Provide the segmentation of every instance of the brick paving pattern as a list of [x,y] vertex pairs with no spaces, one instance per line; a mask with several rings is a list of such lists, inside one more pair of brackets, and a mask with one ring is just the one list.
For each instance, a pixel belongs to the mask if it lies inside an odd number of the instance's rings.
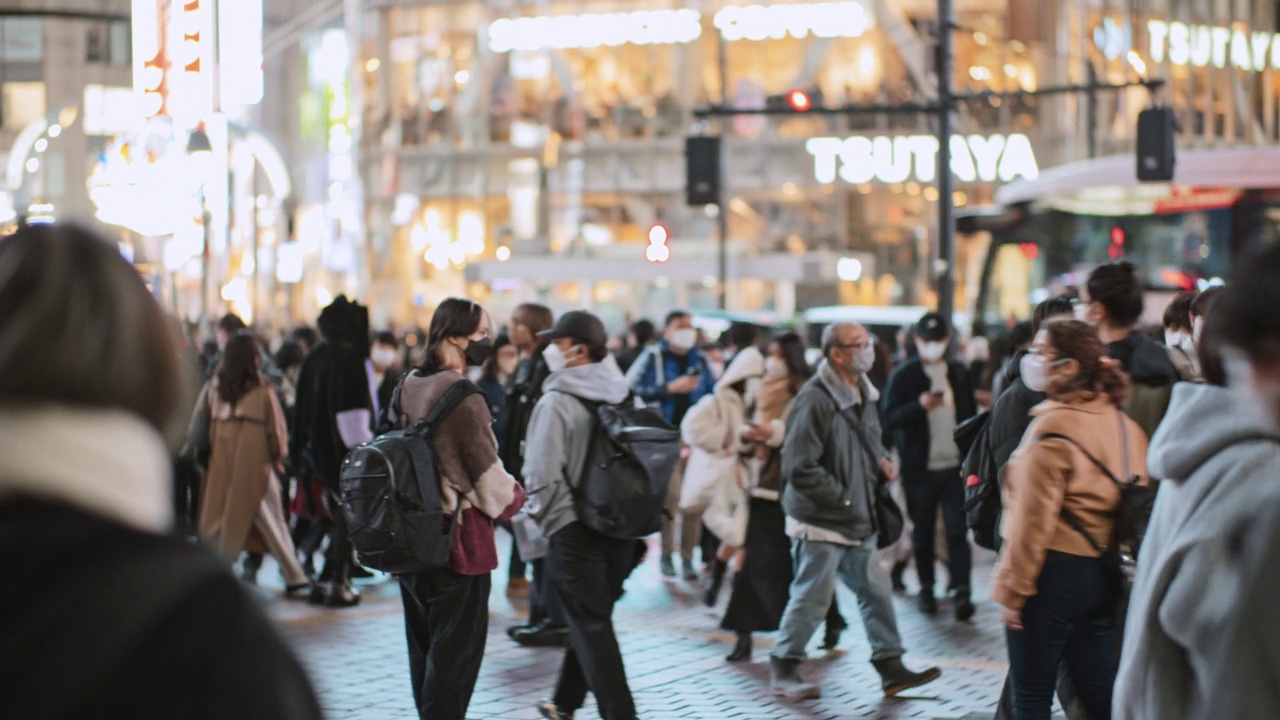
[[[663,582],[652,557],[632,577],[615,616],[629,679],[643,720],[707,719],[782,720],[863,718],[990,719],[1007,667],[1000,616],[987,595],[992,557],[980,551],[975,563],[975,596],[980,612],[971,624],[956,623],[945,600],[940,615],[932,619],[919,613],[911,596],[897,597],[896,607],[910,667],[937,665],[944,669],[943,678],[906,698],[882,699],[852,594],[841,587],[841,609],[853,627],[843,637],[840,651],[829,656],[816,649],[822,631],[815,637],[804,673],[822,685],[823,699],[786,704],[768,693],[768,655],[773,635],[757,635],[754,662],[736,666],[723,661],[734,638],[718,628],[721,609],[711,610],[700,604],[700,589],[685,582]],[[415,718],[407,668],[407,656],[398,586],[384,579],[363,585],[364,602],[356,609],[333,611],[278,599],[266,589],[258,590],[271,614],[308,666],[330,720],[394,720]],[[505,636],[505,627],[520,620],[525,609],[505,598],[505,570],[495,571],[487,652],[469,715],[478,720],[535,720],[534,703],[550,694],[558,672],[562,650],[519,648]],[[598,716],[590,699],[578,720],[595,720]],[[264,584],[277,575],[273,569],[263,568]]]

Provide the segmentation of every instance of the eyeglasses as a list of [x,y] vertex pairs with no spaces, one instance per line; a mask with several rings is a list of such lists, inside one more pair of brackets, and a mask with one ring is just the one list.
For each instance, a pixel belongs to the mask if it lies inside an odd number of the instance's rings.
[[835,349],[860,351],[865,349],[870,345],[866,341],[861,343],[849,344],[837,344],[832,347]]

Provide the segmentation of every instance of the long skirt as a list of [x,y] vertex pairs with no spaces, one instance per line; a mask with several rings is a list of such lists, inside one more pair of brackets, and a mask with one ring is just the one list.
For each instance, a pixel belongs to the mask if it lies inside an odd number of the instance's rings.
[[773,631],[778,629],[788,601],[792,574],[791,543],[785,532],[785,516],[778,502],[754,497],[750,501],[750,511],[746,536],[745,560],[741,569],[734,576],[732,592],[721,628],[739,633]]

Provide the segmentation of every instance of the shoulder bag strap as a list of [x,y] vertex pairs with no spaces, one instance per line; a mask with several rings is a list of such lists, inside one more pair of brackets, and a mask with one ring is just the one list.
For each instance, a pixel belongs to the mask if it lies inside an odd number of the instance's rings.
[[[1054,439],[1065,441],[1074,446],[1090,461],[1101,470],[1117,486],[1123,488],[1123,484],[1117,479],[1112,471],[1072,437],[1059,433],[1045,433],[1036,437],[1035,442]],[[1074,529],[1086,538],[1092,547],[1101,554],[1106,554],[1109,548],[1096,540],[1093,536],[1084,526],[1082,522],[1076,515],[1066,508],[1065,503],[1060,512],[1061,517]],[[1125,446],[1127,450],[1127,440]]]

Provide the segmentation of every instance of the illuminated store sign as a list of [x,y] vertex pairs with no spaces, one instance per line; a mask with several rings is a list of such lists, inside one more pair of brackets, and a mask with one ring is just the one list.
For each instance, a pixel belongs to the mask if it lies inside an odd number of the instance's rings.
[[[933,182],[936,178],[938,139],[930,134],[892,137],[882,136],[871,138],[858,136],[845,139],[830,137],[813,138],[807,141],[806,149],[815,159],[815,179],[822,184],[834,183],[838,177],[846,183],[859,184],[877,180],[887,183],[899,183],[913,180],[923,183]],[[1035,179],[1040,171],[1029,139],[1024,134],[996,135],[985,137],[953,135],[951,139],[951,171],[961,182],[1009,182],[1017,178]]]
[[[488,31],[490,47],[495,52],[611,47],[627,44],[645,45],[690,43],[700,38],[702,33],[702,13],[691,9],[500,19],[491,24]],[[778,39],[789,36],[800,39],[810,36],[829,38],[862,36],[875,22],[860,2],[827,2],[795,5],[726,7],[716,13],[712,23],[728,41]]]
[[802,40],[811,34],[818,38],[859,37],[874,25],[873,19],[859,2],[831,2],[800,5],[726,7],[719,11],[714,18],[714,25],[727,41],[781,39],[788,35]]
[[1244,27],[1233,28],[1151,20],[1148,24],[1150,58],[1156,63],[1164,62],[1166,56],[1171,64],[1178,66],[1212,67],[1221,68],[1231,67],[1259,73],[1269,66],[1280,69],[1280,34],[1269,32],[1253,32]]

